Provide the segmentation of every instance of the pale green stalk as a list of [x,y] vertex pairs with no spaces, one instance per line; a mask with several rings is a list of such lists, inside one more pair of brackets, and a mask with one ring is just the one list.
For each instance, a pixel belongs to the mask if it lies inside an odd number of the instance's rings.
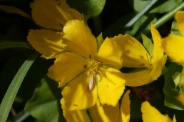
[[8,116],[13,103],[17,93],[21,85],[21,84],[25,77],[28,71],[35,60],[38,56],[38,53],[35,53],[29,57],[28,58],[22,65],[13,79],[6,93],[7,94],[5,94],[0,106],[0,122],[6,122]]
[[158,28],[160,26],[169,20],[174,16],[176,12],[182,9],[184,9],[184,2],[182,3],[177,7],[176,8],[169,12],[158,20],[158,21],[154,23],[154,26]]
[[125,26],[126,27],[130,27],[142,16],[155,4],[158,0],[152,0],[144,9],[131,19]]

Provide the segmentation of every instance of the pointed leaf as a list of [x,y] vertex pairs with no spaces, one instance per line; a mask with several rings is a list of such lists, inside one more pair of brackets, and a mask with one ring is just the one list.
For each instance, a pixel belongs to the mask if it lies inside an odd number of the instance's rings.
[[100,14],[104,7],[106,0],[76,0],[78,1],[74,0],[69,0],[67,1],[70,6],[78,10],[85,15],[89,17],[94,17]]
[[25,110],[31,114],[34,117],[41,121],[48,122],[58,122],[64,119],[65,118],[61,118],[62,116],[60,103],[59,99],[61,96],[59,97],[60,91],[57,87],[56,83],[55,85],[53,80],[52,82],[45,78],[43,80],[42,78],[41,84],[36,88],[33,96],[28,102],[25,107]]
[[154,47],[152,42],[147,36],[142,33],[141,35],[142,37],[144,47],[146,48],[150,55],[152,55],[153,50],[153,46]]

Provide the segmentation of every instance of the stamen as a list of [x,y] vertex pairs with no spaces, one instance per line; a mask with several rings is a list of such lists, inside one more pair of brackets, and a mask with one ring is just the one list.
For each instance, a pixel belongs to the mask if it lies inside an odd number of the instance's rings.
[[101,67],[100,64],[103,62],[97,61],[93,59],[92,58],[91,53],[89,56],[88,64],[83,66],[84,68],[88,69],[88,74],[89,82],[88,80],[89,86],[88,84],[89,90],[93,90],[95,82],[96,82],[97,78],[96,78],[98,74],[100,71],[99,71]]
[[90,75],[89,84],[89,90],[92,90],[93,89],[94,79],[94,75],[92,74]]

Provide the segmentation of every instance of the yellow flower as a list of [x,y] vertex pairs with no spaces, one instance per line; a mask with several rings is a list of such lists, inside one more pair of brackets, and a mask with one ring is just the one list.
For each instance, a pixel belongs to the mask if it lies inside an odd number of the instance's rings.
[[[68,110],[66,106],[65,107],[65,102],[63,98],[61,101],[63,113],[64,116],[67,121],[68,122],[129,122],[130,118],[130,103],[129,96],[130,90],[128,90],[124,95],[122,99],[120,105],[119,102],[116,106],[106,105],[102,105],[99,101],[98,99],[97,103],[94,106],[88,109],[88,114],[87,111],[86,113],[87,109],[78,110],[74,110],[72,111]],[[90,115],[90,119],[89,117]]]
[[172,122],[172,120],[166,115],[162,115],[157,109],[152,106],[151,106],[149,102],[146,101],[142,103],[141,108],[143,122]]
[[141,69],[138,71],[128,73],[124,73],[124,76],[127,82],[126,83],[127,86],[139,86],[147,84],[155,80],[160,76],[162,72],[162,68],[165,63],[166,59],[166,56],[164,56],[163,50],[161,46],[162,42],[162,41],[161,37],[159,33],[156,29],[152,23],[151,26],[151,32],[154,44],[153,54],[149,54],[142,44],[137,40],[131,36],[127,34],[125,34],[121,44],[123,49],[124,49],[123,64],[124,67],[137,68]]
[[129,96],[130,90],[126,91],[120,103],[115,106],[102,105],[98,102],[97,101],[96,105],[90,108],[89,107],[89,112],[90,116],[94,122],[129,122],[130,120],[130,100]]
[[101,46],[97,52],[97,45],[96,38],[92,35],[90,30],[87,26],[83,21],[75,20],[71,20],[66,23],[63,29],[64,35],[63,34],[64,43],[67,44],[66,49],[72,52],[64,52],[57,56],[53,66],[50,67],[48,75],[52,78],[59,82],[59,87],[65,86],[62,92],[63,97],[65,101],[66,105],[69,110],[84,109],[93,106],[96,102],[98,98],[101,104],[106,104],[115,106],[124,91],[125,81],[122,77],[122,73],[116,68],[122,67],[122,51],[120,46],[119,48],[118,42],[121,41],[122,35],[115,36],[114,38],[106,38]]
[[178,11],[175,16],[175,18],[177,22],[177,28],[181,34],[182,35],[170,34],[169,35],[169,36],[165,38],[162,45],[163,45],[164,50],[169,57],[174,61],[181,64],[184,64],[184,53],[183,49],[184,45],[184,11]]
[[35,2],[31,3],[32,13],[32,17],[35,23],[44,28],[45,29],[30,30],[28,34],[27,39],[32,46],[46,58],[54,58],[57,53],[62,51],[65,46],[62,42],[62,37],[61,32],[64,25],[68,20],[75,19],[79,19],[79,20],[83,19],[83,17],[79,12],[74,9],[71,8],[67,5],[65,0],[35,0],[33,1]]

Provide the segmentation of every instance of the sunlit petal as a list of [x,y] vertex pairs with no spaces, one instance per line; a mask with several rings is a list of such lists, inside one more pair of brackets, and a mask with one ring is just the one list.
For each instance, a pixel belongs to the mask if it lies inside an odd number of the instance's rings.
[[120,113],[118,122],[129,122],[130,120],[130,97],[129,99],[130,90],[129,90],[127,91],[126,91],[123,97],[121,102]]
[[124,91],[125,87],[125,81],[121,72],[118,70],[111,68],[109,68],[104,71],[106,72],[101,74],[103,75],[100,75],[100,81],[99,79],[97,86],[98,84],[98,90],[99,98],[101,103],[104,104],[115,106],[116,106],[120,98]]
[[152,23],[151,24],[151,32],[154,44],[154,46],[152,58],[153,62],[152,61],[153,64],[159,62],[157,61],[161,61],[160,60],[163,56],[164,50],[163,52],[162,43],[162,39],[159,33]]
[[179,11],[175,14],[175,18],[178,23],[177,22],[177,27],[180,32],[184,35],[184,11]]
[[172,34],[171,34],[163,40],[163,44],[162,45],[164,49],[164,50],[169,57],[174,61],[178,63],[180,63],[184,64],[184,53],[183,49],[184,45],[184,37]]
[[60,34],[56,34],[56,32],[50,30],[46,30],[42,29],[40,30],[30,30],[28,34],[27,39],[29,42],[34,48],[35,49],[42,54],[43,54],[44,57],[48,59],[49,58],[53,58],[55,55],[56,54],[60,52],[64,49],[65,45],[62,42],[62,38]]
[[65,107],[65,103],[64,99],[61,99],[61,102],[63,113],[64,116],[67,121],[68,122],[91,122],[89,117],[87,113],[86,114],[86,110],[76,110],[72,111],[68,110],[66,106]]
[[162,70],[164,66],[167,59],[167,56],[165,55],[160,59],[161,60],[157,62],[157,65],[156,63],[152,70],[150,74],[151,80],[152,81],[157,80],[160,75],[162,74]]
[[123,73],[123,76],[126,81],[126,86],[133,86],[131,87],[141,86],[147,84],[148,84],[152,81],[150,77],[151,70],[147,69],[144,70],[135,72],[125,73]]
[[59,55],[56,59],[54,63],[54,65],[52,65],[49,69],[48,75],[49,77],[55,79],[53,80],[59,81],[59,86],[61,87],[63,86],[68,82],[74,78],[85,70],[84,66],[87,64],[85,59],[84,58],[72,53],[66,52],[67,53],[63,53]]
[[175,17],[176,21],[180,23],[184,23],[184,11],[177,11],[175,15]]
[[141,110],[142,114],[142,118],[144,122],[172,122],[170,118],[166,115],[162,115],[157,109],[151,106],[149,102],[146,101],[142,103]]
[[123,53],[124,57],[123,55],[123,66],[128,67],[146,67],[148,64],[149,55],[148,53],[141,43],[133,37],[127,34],[125,34],[123,40],[122,38],[122,42],[121,45],[124,52]]
[[85,57],[89,57],[89,55],[92,55],[97,53],[97,46],[95,37],[92,35],[91,31],[88,27],[84,22],[84,21],[75,20],[71,20],[67,22],[63,29],[64,34],[63,38],[65,39],[64,43],[67,45],[66,47],[68,50]]
[[97,99],[97,91],[96,86],[91,90],[89,90],[89,84],[87,72],[83,72],[83,73],[79,75],[70,82],[65,87],[62,92],[63,97],[66,102],[66,105],[69,110],[75,110],[88,108],[92,106],[96,103]]
[[114,107],[115,106],[106,105],[102,105],[98,100],[96,104],[96,105],[90,108],[89,109],[90,115],[93,121],[94,122],[117,122],[118,118],[119,108],[119,104],[118,104]]
[[123,37],[122,35],[117,35],[119,36],[116,36],[112,38],[106,38],[100,48],[98,52],[99,60],[106,64],[109,64],[122,67],[123,63],[123,50],[121,46],[120,47],[119,42],[120,44]]
[[31,3],[32,13],[33,20],[39,25],[46,28],[58,30],[62,30],[63,25],[65,24],[67,20],[74,19],[81,19],[82,17],[76,10],[72,9],[67,5],[65,0],[35,0],[33,1],[35,2]]

